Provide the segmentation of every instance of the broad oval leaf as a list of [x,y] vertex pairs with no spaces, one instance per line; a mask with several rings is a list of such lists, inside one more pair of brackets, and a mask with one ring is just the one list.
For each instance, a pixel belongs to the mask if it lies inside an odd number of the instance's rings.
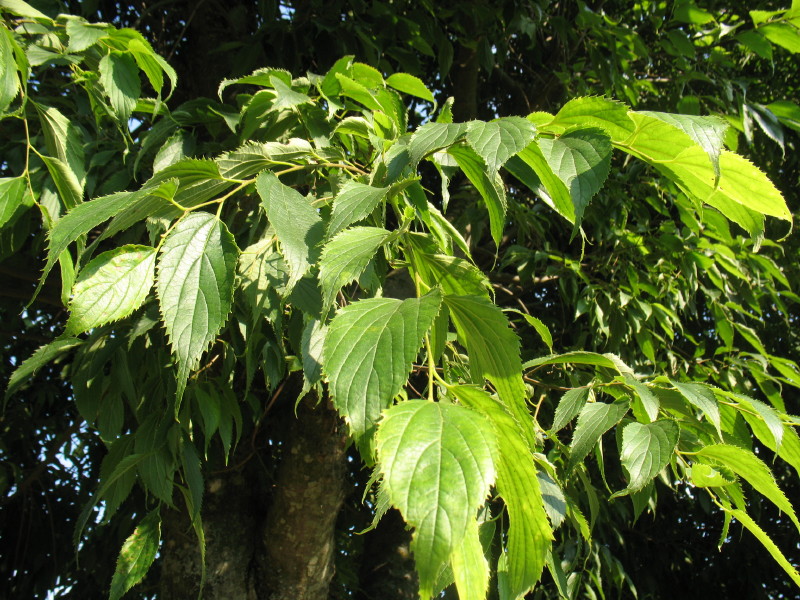
[[389,191],[390,187],[376,187],[357,182],[348,182],[334,199],[331,217],[327,230],[327,236],[332,237],[345,228],[369,215],[379,204]]
[[102,58],[99,63],[100,82],[109,97],[112,106],[120,122],[127,125],[127,121],[134,109],[141,92],[141,84],[139,78],[139,72],[135,60],[130,54],[115,51],[111,51]]
[[386,411],[377,432],[377,451],[385,488],[393,505],[399,509],[407,522],[415,528],[412,545],[420,581],[420,597],[430,597],[440,571],[464,540],[470,523],[475,520],[477,510],[484,501],[495,478],[494,456],[496,452],[495,435],[489,422],[479,413],[456,405],[414,400],[401,403]]
[[155,559],[160,542],[160,535],[161,519],[157,509],[148,514],[139,524],[134,531],[126,540],[123,545],[118,558],[115,572],[113,576],[109,596],[110,600],[118,600],[129,590],[143,579]]
[[156,251],[153,247],[134,245],[126,245],[101,254],[88,263],[80,272],[73,289],[70,313],[66,328],[67,334],[72,335],[84,332],[94,327],[126,317],[139,307],[145,299],[153,284]]
[[303,196],[293,189],[281,183],[273,173],[264,170],[256,179],[256,189],[262,201],[263,206],[281,244],[282,251],[290,270],[290,277],[287,287],[291,289],[317,259],[319,252],[317,246],[324,236],[323,223],[318,213]]
[[630,423],[623,428],[622,437],[621,461],[628,474],[629,481],[628,486],[624,493],[640,490],[646,485],[668,464],[677,445],[679,434],[679,427],[674,421],[665,419],[646,424],[636,422]]
[[597,128],[572,130],[556,139],[539,139],[538,144],[542,154],[553,171],[569,190],[572,201],[574,214],[573,222],[577,224],[581,222],[583,214],[591,199],[601,188],[609,173],[612,146],[610,138],[606,132]]
[[434,103],[435,101],[434,96],[420,79],[412,75],[405,73],[394,73],[386,79],[386,84],[391,87],[399,91],[425,100]]
[[629,408],[628,401],[609,403],[598,402],[586,404],[579,414],[576,427],[570,447],[569,470],[575,467],[594,447],[603,434],[622,420]]
[[591,387],[580,387],[571,389],[564,393],[559,402],[556,408],[553,423],[551,427],[551,431],[555,432],[559,431],[570,422],[573,418],[579,414],[589,400],[591,392]]
[[467,130],[466,141],[483,160],[490,173],[499,169],[509,158],[522,150],[532,142],[536,134],[536,128],[533,123],[521,117],[503,117],[489,122],[473,121],[468,124]]
[[408,146],[408,152],[412,166],[416,166],[424,157],[434,152],[450,146],[459,141],[467,132],[467,124],[441,123],[428,123],[419,128],[411,137]]
[[238,249],[232,236],[223,222],[210,213],[195,211],[179,222],[164,241],[159,261],[156,288],[162,315],[170,342],[178,363],[178,402],[182,396],[190,371],[196,367],[203,353],[224,324],[231,309]]
[[389,406],[394,396],[403,388],[426,333],[431,326],[440,308],[441,294],[436,290],[422,297],[402,300],[387,298],[375,298],[358,301],[340,310],[330,323],[323,347],[323,369],[329,381],[329,387],[334,405],[347,422],[366,459],[369,455],[370,439],[382,410]]
[[553,130],[558,133],[575,126],[584,127],[598,127],[608,132],[614,142],[625,140],[634,130],[635,126],[628,114],[628,107],[623,103],[603,97],[582,97],[570,100],[558,112],[552,122],[546,125],[546,129]]
[[671,381],[672,384],[689,403],[695,407],[701,410],[706,417],[716,428],[720,438],[722,440],[721,421],[720,412],[718,402],[711,388],[702,384],[694,383],[684,383]]
[[319,263],[319,280],[323,296],[323,312],[332,305],[338,292],[342,287],[360,276],[373,258],[380,247],[392,238],[393,234],[385,229],[373,227],[354,227],[339,233],[325,245]]

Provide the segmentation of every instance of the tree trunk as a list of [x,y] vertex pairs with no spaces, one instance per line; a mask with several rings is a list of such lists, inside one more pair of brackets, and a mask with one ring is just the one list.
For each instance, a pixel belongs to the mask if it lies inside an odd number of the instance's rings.
[[410,551],[411,533],[397,510],[392,509],[386,513],[376,528],[367,535],[359,577],[360,588],[356,600],[417,600],[419,587],[414,560]]
[[287,448],[278,473],[273,502],[263,532],[263,551],[258,558],[259,572],[258,597],[271,600],[319,600],[327,598],[328,590],[333,573],[334,531],[336,520],[345,496],[346,436],[343,425],[336,412],[325,399],[315,407],[310,406],[311,395],[298,408],[298,417],[292,425],[291,446]]
[[[334,531],[337,516],[345,495],[346,457],[346,434],[337,413],[326,401],[313,406],[314,396],[308,396],[298,407],[296,419],[292,414],[288,434],[281,442],[284,449],[272,490],[266,489],[260,463],[255,457],[238,468],[207,476],[202,518],[206,542],[206,581],[202,597],[207,600],[325,600],[333,573]],[[173,510],[163,515],[163,561],[161,569],[161,600],[198,598],[201,566],[198,542],[186,513]]]

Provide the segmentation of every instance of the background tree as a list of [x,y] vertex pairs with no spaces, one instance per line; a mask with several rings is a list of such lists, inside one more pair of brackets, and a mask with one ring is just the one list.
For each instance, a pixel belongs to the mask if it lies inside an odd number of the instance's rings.
[[[324,117],[294,94],[314,94],[320,83],[249,79],[216,93],[221,79],[235,79],[266,65],[326,74],[341,55],[354,54],[386,75],[407,71],[429,84],[441,106],[452,95],[454,121],[531,113],[547,138],[564,132],[540,111],[558,112],[570,98],[598,93],[616,97],[635,109],[722,115],[732,126],[724,137],[727,147],[749,155],[786,193],[798,184],[794,131],[800,122],[796,98],[797,18],[794,12],[739,12],[721,4],[605,3],[601,4],[508,2],[488,8],[480,3],[207,3],[36,5],[52,18],[63,11],[141,31],[145,38],[63,17],[54,23],[19,2],[4,2],[3,100],[14,117],[4,119],[3,273],[10,283],[3,292],[4,375],[65,329],[74,279],[93,257],[122,244],[153,244],[169,226],[164,213],[110,237],[99,221],[64,255],[60,259],[28,307],[47,245],[44,233],[81,201],[158,182],[159,194],[180,204],[189,189],[205,195],[203,173],[163,169],[236,150],[246,139],[267,143],[300,136],[319,144],[325,133],[273,115],[276,92],[305,126]],[[228,324],[187,386],[183,421],[197,428],[193,435],[159,420],[175,387],[169,346],[153,299],[126,321],[93,329],[83,342],[63,341],[30,382],[17,375],[3,415],[4,569],[15,596],[96,596],[108,589],[115,566],[108,548],[118,548],[157,500],[162,502],[162,556],[131,594],[183,597],[200,583],[199,542],[189,533],[198,498],[195,461],[202,457],[207,596],[234,597],[285,589],[288,597],[322,597],[330,579],[332,597],[414,597],[408,536],[394,511],[366,535],[352,535],[368,526],[380,497],[363,491],[373,482],[323,399],[314,410],[294,403],[305,386],[298,367],[315,339],[299,313],[318,313],[301,278],[286,302],[280,270],[269,270],[282,254],[258,241],[265,225],[258,192],[248,188],[223,218],[240,248],[239,281],[254,283],[233,302],[237,325]],[[559,204],[558,181],[532,181],[517,160],[507,164],[507,216],[495,249],[481,194],[454,166],[457,152],[421,163],[422,187],[465,238],[466,252],[489,278],[497,304],[537,318],[507,312],[521,341],[523,360],[535,360],[547,351],[540,334],[548,326],[555,351],[614,352],[669,403],[678,388],[653,377],[709,383],[749,397],[721,397],[725,440],[767,455],[782,434],[782,458],[797,470],[796,435],[770,411],[795,412],[796,358],[795,238],[771,243],[787,233],[786,223],[768,218],[763,240],[759,219],[747,214],[732,225],[711,208],[700,209],[680,178],[615,152],[609,179],[587,207],[578,194]],[[691,580],[690,597],[727,585],[752,597],[794,594],[786,575],[747,533],[716,554],[724,522],[705,494],[686,484],[676,466],[628,500],[599,501],[627,484],[613,436],[607,435],[577,479],[564,477],[561,446],[544,443],[567,502],[549,571],[533,595],[552,596],[563,571],[562,589],[571,595],[633,590],[656,598]],[[615,384],[614,368],[574,356],[570,367],[534,363],[525,370],[539,424],[551,426],[559,400],[585,401],[590,385]],[[395,273],[413,249],[378,260],[344,297],[351,301],[382,288],[388,297],[416,296],[413,284]],[[347,169],[325,168],[283,174],[281,180],[328,202],[348,177]],[[749,511],[796,564],[796,528],[751,492]],[[70,542],[82,509],[96,499],[98,478],[105,525],[89,517],[77,564]],[[373,159],[360,122],[352,121],[337,139],[365,167]],[[410,131],[433,115],[428,98],[406,97]],[[780,460],[771,465],[788,497],[797,497],[796,475]],[[353,114],[391,113],[351,94],[338,97]],[[137,455],[149,461],[108,483],[120,461]],[[352,65],[345,75],[371,89],[376,74]],[[308,162],[303,148],[285,148],[288,169]],[[424,368],[405,391],[412,396],[428,384]],[[17,92],[15,69],[32,73],[27,88]],[[402,132],[402,110],[385,134],[386,140]],[[386,228],[403,227],[403,213],[390,213]],[[454,362],[449,377],[470,379]],[[251,305],[267,311],[270,328]],[[628,382],[634,400],[642,389]],[[314,581],[302,579],[313,564]],[[489,508],[503,515],[499,499]]]

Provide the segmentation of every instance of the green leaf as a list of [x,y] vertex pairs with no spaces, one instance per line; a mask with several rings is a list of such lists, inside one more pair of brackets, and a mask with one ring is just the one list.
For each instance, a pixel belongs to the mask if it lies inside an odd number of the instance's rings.
[[617,493],[611,497],[643,489],[668,464],[678,443],[679,429],[678,424],[671,420],[661,420],[646,424],[636,422],[630,423],[622,429],[622,445],[620,457],[623,467],[626,469],[629,481],[626,490]]
[[508,541],[503,555],[506,560],[506,572],[512,599],[520,597],[529,591],[540,578],[553,537],[537,477],[537,470],[527,443],[525,430],[513,415],[503,405],[481,389],[469,386],[453,386],[448,390],[465,405],[485,415],[493,427],[498,446],[497,469],[497,488],[505,503],[509,514]]
[[628,107],[623,103],[603,97],[583,97],[571,100],[565,104],[550,123],[546,125],[546,130],[554,130],[558,133],[575,126],[583,128],[590,127],[598,127],[606,131],[614,142],[619,142],[628,138],[636,127],[628,114]]
[[728,468],[744,479],[758,492],[774,504],[792,520],[796,527],[800,530],[800,524],[793,508],[784,494],[777,485],[773,476],[769,469],[755,454],[743,448],[725,444],[707,445],[697,452],[697,456],[711,459]]
[[695,407],[701,410],[706,417],[716,428],[720,439],[722,439],[721,422],[719,406],[716,398],[712,389],[705,385],[696,383],[682,383],[670,380],[670,382],[687,401]]
[[28,358],[24,361],[14,370],[9,379],[5,394],[5,398],[10,397],[15,391],[41,368],[66,351],[83,343],[82,340],[71,337],[57,339],[50,343],[39,348]]
[[420,597],[427,598],[431,596],[440,571],[464,541],[470,523],[475,521],[477,510],[484,501],[495,478],[494,460],[496,441],[491,426],[483,416],[464,407],[411,399],[386,410],[377,433],[377,451],[385,488],[393,505],[399,509],[407,523],[414,527],[412,546],[420,581]]
[[20,215],[34,204],[33,199],[28,190],[25,177],[20,176],[13,178],[0,178],[0,229],[6,225],[13,225],[14,222]]
[[0,113],[3,113],[19,93],[20,85],[13,45],[14,43],[12,31],[3,26],[0,30]]
[[143,303],[154,282],[154,272],[156,253],[155,248],[136,245],[125,245],[97,256],[81,270],[75,284],[69,309],[70,314],[66,327],[66,335],[74,335],[109,322],[121,319],[129,315]]
[[420,79],[412,75],[405,73],[396,73],[386,78],[386,85],[406,94],[421,98],[435,104],[434,96]]
[[538,144],[532,143],[506,163],[505,168],[530,189],[543,198],[548,205],[571,223],[575,224],[575,211],[572,198],[569,190],[562,180],[555,174],[545,158]]
[[778,23],[769,23],[758,28],[758,31],[763,35],[771,42],[787,50],[792,53],[800,53],[800,30],[796,27],[787,23],[780,22]]
[[527,394],[522,377],[519,337],[510,329],[508,320],[499,307],[483,296],[455,296],[449,295],[444,297],[444,303],[448,308],[457,331],[459,341],[467,348],[471,371],[490,381],[494,386],[502,402],[526,430],[526,438],[531,447],[535,447],[531,418],[526,404]]
[[537,333],[548,348],[551,353],[553,352],[553,341],[552,334],[546,324],[539,319],[528,314],[517,310],[513,311],[521,315],[530,326],[532,326]]
[[65,28],[69,39],[67,50],[70,52],[82,52],[97,43],[102,37],[106,36],[109,29],[109,25],[105,23],[89,23],[83,18],[70,15],[66,17],[66,24]]
[[312,101],[310,97],[304,94],[292,90],[290,86],[283,82],[280,78],[273,75],[270,78],[270,82],[275,90],[277,95],[272,107],[273,110],[294,108],[302,104],[309,103]]
[[589,387],[572,388],[564,393],[559,402],[556,408],[553,423],[550,429],[554,433],[559,431],[580,413],[589,400],[592,389]]
[[757,419],[763,422],[772,437],[768,446],[775,451],[779,450],[781,446],[784,433],[784,423],[776,411],[770,406],[758,400],[738,394],[731,394],[730,397],[734,398],[738,403],[736,407],[750,424]]
[[620,372],[621,365],[613,354],[600,354],[591,352],[579,351],[574,351],[557,355],[541,357],[527,361],[522,368],[526,370],[535,367],[545,366],[559,364],[575,364],[599,366]]
[[704,463],[693,463],[691,469],[691,480],[692,484],[698,487],[723,487],[731,484],[736,481],[735,475],[726,473],[727,469],[721,467],[715,468]]
[[357,81],[340,73],[336,73],[335,75],[341,87],[341,95],[346,96],[355,100],[371,110],[378,111],[384,110],[377,100],[374,93]]
[[467,124],[467,130],[466,141],[485,163],[490,174],[499,169],[509,158],[522,150],[532,142],[536,134],[536,127],[529,121],[520,117],[503,117],[489,122],[473,121]]
[[628,411],[629,405],[628,400],[609,404],[598,402],[586,404],[579,414],[577,423],[570,447],[570,453],[568,471],[573,468],[586,457],[595,446],[605,432],[621,421]]
[[56,222],[48,237],[48,257],[36,291],[33,298],[37,295],[53,266],[69,245],[119,212],[141,197],[145,195],[145,191],[134,192],[120,192],[79,204]]
[[177,398],[180,403],[190,371],[196,368],[202,355],[226,321],[231,308],[238,250],[232,236],[225,225],[212,214],[203,212],[193,212],[180,221],[164,241],[159,260],[156,286],[161,312],[172,348],[178,363],[178,383]]
[[13,14],[24,17],[28,17],[34,19],[41,19],[52,24],[52,19],[23,0],[2,0],[1,7]]
[[323,350],[323,369],[327,376],[334,405],[346,420],[357,443],[365,455],[381,412],[403,388],[427,332],[439,311],[442,295],[435,290],[425,296],[401,301],[389,298],[364,299],[349,305],[338,312],[330,323]]
[[316,261],[319,255],[318,245],[324,236],[323,222],[316,209],[301,195],[293,189],[281,183],[273,173],[264,170],[256,179],[256,188],[268,218],[276,233],[290,272],[287,288],[291,289]]
[[572,200],[575,224],[580,224],[584,212],[592,197],[599,191],[608,175],[610,167],[611,149],[611,141],[607,133],[597,128],[572,130],[556,139],[539,139],[537,142],[543,156],[552,170],[564,184],[569,191]]
[[452,554],[451,564],[459,600],[485,600],[488,589],[490,573],[489,565],[485,557],[479,534],[479,527],[476,520],[469,520],[467,526],[464,537],[460,545],[456,547]]
[[390,187],[375,187],[357,182],[351,181],[344,185],[333,201],[333,207],[330,221],[327,230],[327,236],[332,237],[344,228],[365,218],[373,211],[386,196]]
[[461,169],[480,194],[486,205],[489,214],[491,234],[496,246],[500,245],[505,225],[505,218],[507,206],[504,183],[497,172],[488,170],[482,158],[475,153],[471,148],[464,146],[454,146],[448,149],[448,153],[453,156]]
[[83,135],[77,127],[58,110],[48,106],[36,105],[45,137],[45,142],[48,153],[58,159],[68,167],[77,182],[78,196],[83,197],[83,185],[86,175]]
[[789,576],[796,585],[800,586],[800,574],[771,539],[747,513],[742,510],[727,507],[723,507],[726,512],[737,519],[740,523],[752,533],[770,553],[773,558]]
[[108,96],[119,121],[127,127],[127,121],[136,105],[138,99],[141,94],[141,85],[139,80],[138,69],[135,61],[130,54],[115,51],[111,51],[102,58],[99,63],[100,81]]
[[56,158],[47,156],[40,156],[54,182],[63,205],[68,210],[72,209],[83,202],[83,187],[73,171],[69,167],[67,164]]
[[370,227],[354,227],[339,233],[325,245],[319,263],[319,280],[323,295],[323,314],[334,303],[336,295],[343,286],[358,278],[364,271],[377,252],[379,248],[392,238],[394,234],[382,228]]
[[717,176],[720,174],[719,158],[723,149],[725,133],[728,127],[728,123],[719,117],[709,116],[696,116],[664,113],[658,112],[643,111],[638,113],[658,119],[679,129],[687,135],[706,152]]
[[648,387],[633,376],[625,373],[624,377],[627,384],[636,394],[640,401],[650,421],[656,421],[660,406],[658,398],[652,393]]
[[161,520],[158,508],[148,514],[139,524],[134,531],[125,541],[119,555],[109,594],[110,600],[118,600],[129,590],[143,579],[156,557],[160,541]]
[[414,272],[429,289],[439,285],[445,294],[460,295],[489,296],[490,284],[485,275],[469,261],[446,254],[437,253],[438,248],[432,239],[423,235],[410,233],[404,236],[404,240],[409,243],[405,253],[413,265]]
[[463,138],[467,130],[467,124],[439,123],[427,123],[416,130],[411,137],[407,147],[412,167],[416,167],[423,158],[434,152],[451,146]]
[[170,64],[155,52],[146,39],[137,33],[136,36],[128,41],[128,50],[134,58],[139,68],[144,72],[153,88],[160,97],[163,86],[163,74],[166,73],[170,80],[170,95],[174,91],[177,84],[177,74]]

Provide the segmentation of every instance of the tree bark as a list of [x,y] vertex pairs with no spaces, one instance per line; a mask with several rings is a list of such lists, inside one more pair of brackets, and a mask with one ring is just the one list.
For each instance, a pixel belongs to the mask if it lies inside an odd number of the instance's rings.
[[[267,486],[261,462],[254,456],[237,467],[207,476],[202,518],[206,544],[206,582],[201,595],[206,600],[318,600],[326,598],[334,571],[335,525],[345,494],[346,470],[346,434],[338,414],[326,401],[313,406],[314,396],[310,395],[298,406],[297,415],[273,415],[278,421],[289,420],[288,434],[272,441],[284,448],[271,491]],[[200,591],[201,563],[198,541],[185,511],[171,510],[163,516],[163,560],[161,568],[161,600],[195,599]],[[291,402],[282,407],[291,412]]]
[[293,423],[290,437],[291,443],[282,459],[274,489],[274,498],[262,534],[262,550],[258,557],[258,597],[267,600],[318,600],[327,598],[330,582],[333,575],[334,531],[338,514],[345,497],[346,451],[346,435],[342,422],[335,410],[324,400],[315,407],[310,405],[314,397],[309,395],[298,407],[298,417]]

